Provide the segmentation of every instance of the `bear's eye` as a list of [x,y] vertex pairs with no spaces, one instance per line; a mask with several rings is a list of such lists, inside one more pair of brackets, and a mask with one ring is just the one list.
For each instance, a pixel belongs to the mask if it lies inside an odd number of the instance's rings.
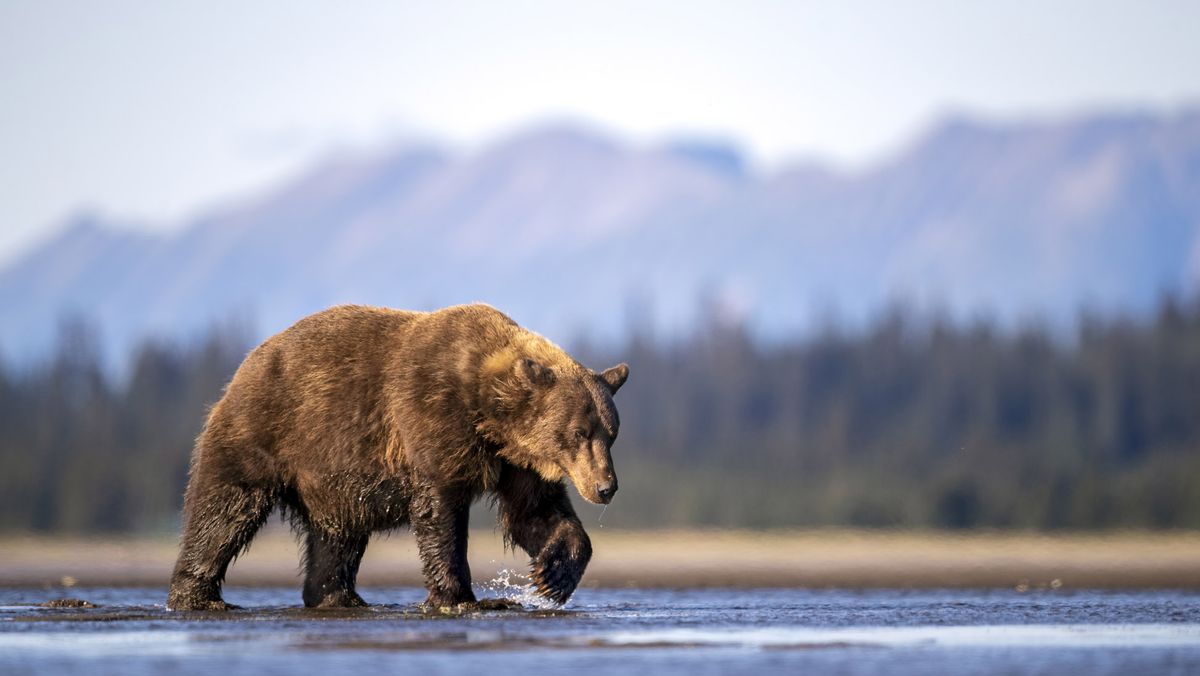
[[589,438],[587,432],[581,429],[575,429],[574,432],[574,436],[576,441],[581,442],[585,441]]

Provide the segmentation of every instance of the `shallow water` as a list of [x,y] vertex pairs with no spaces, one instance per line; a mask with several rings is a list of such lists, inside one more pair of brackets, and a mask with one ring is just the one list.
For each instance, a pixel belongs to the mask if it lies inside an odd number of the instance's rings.
[[[221,672],[226,675],[412,669],[431,674],[475,670],[498,674],[585,669],[590,673],[718,674],[770,669],[854,674],[1001,673],[1200,673],[1200,592],[1149,592],[965,590],[583,589],[564,609],[484,612],[457,616],[428,616],[416,610],[424,590],[413,588],[366,588],[359,591],[374,607],[342,611],[308,611],[300,607],[298,588],[228,589],[225,598],[246,608],[226,613],[175,613],[164,610],[165,588],[79,588],[51,590],[0,588],[0,674],[55,671],[123,674]],[[525,588],[499,579],[479,589],[480,595],[531,601]],[[34,604],[66,596],[85,599],[99,606],[91,609],[45,608]]]

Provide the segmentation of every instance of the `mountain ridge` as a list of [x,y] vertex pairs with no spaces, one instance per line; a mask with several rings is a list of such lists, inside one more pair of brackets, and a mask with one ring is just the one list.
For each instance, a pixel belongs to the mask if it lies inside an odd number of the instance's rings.
[[766,339],[804,331],[832,307],[853,323],[899,298],[961,318],[987,313],[1007,322],[1038,315],[1054,323],[1086,306],[1103,312],[1134,313],[1148,310],[1164,293],[1193,294],[1200,279],[1200,112],[1199,108],[1171,114],[1097,114],[1019,123],[989,123],[958,116],[932,128],[886,160],[850,173],[801,160],[767,173],[748,166],[736,145],[697,141],[637,147],[614,135],[561,123],[526,128],[472,153],[456,153],[426,142],[332,160],[256,196],[201,213],[177,231],[157,235],[123,229],[89,214],[0,269],[0,351],[21,360],[45,351],[63,314],[83,315],[96,323],[113,355],[147,336],[185,337],[235,313],[255,315],[263,335],[330,304],[350,301],[421,309],[482,299],[558,340],[616,338],[626,332],[631,297],[652,305],[656,333],[676,336],[697,322],[700,296],[712,296]]

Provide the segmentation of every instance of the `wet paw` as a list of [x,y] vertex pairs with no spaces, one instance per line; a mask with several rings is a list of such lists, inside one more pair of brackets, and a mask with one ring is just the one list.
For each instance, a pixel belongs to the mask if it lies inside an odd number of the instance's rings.
[[167,608],[174,611],[225,611],[240,608],[222,601],[219,584],[210,580],[203,580],[187,575],[178,575],[172,581],[168,595]]
[[355,592],[343,590],[329,594],[323,598],[317,603],[311,607],[322,609],[349,608],[358,608],[367,607],[370,605]]
[[582,542],[567,538],[550,542],[534,560],[531,577],[538,594],[560,605],[567,602],[575,590],[582,576],[590,555],[590,547],[586,540]]
[[458,596],[439,594],[431,592],[429,596],[419,607],[424,612],[438,614],[460,614],[464,612],[468,612],[478,605],[472,593]]
[[219,598],[215,600],[197,600],[184,603],[175,602],[168,605],[168,610],[179,611],[225,611],[242,609],[236,605],[227,603]]

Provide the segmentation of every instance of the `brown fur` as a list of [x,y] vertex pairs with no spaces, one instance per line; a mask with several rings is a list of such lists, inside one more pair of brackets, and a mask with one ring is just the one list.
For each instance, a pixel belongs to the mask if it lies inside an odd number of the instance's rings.
[[494,495],[507,541],[532,556],[534,578],[542,595],[564,603],[579,582],[591,553],[590,543],[570,503],[561,480],[568,475],[586,500],[606,503],[617,488],[609,450],[620,425],[611,397],[628,376],[624,364],[598,374],[581,366],[561,349],[486,305],[469,305],[422,313],[356,306],[339,306],[306,318],[264,342],[247,356],[212,411],[196,444],[184,506],[185,522],[180,554],[172,578],[168,604],[172,609],[224,609],[219,588],[230,561],[246,547],[273,507],[282,506],[305,537],[306,606],[364,605],[353,585],[370,533],[410,524],[416,535],[432,607],[474,602],[466,556],[468,507],[483,493]]

